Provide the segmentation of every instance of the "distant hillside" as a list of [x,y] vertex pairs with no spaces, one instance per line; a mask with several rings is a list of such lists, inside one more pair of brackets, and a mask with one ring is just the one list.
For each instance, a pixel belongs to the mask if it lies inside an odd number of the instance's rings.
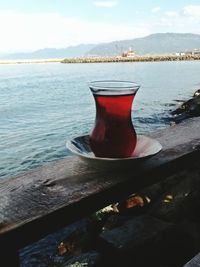
[[143,38],[139,38],[130,40],[125,40],[112,42],[108,43],[100,44],[96,46],[86,53],[89,56],[95,56],[93,55],[102,56],[111,56],[120,55],[124,51],[128,50],[130,47],[135,50],[137,54],[141,55],[145,55],[149,54],[153,55],[158,54],[165,54],[172,53],[200,48],[200,35],[187,33],[188,34],[174,33],[156,33],[158,34],[153,34]]
[[0,59],[14,59],[12,60],[19,59],[39,59],[58,58],[62,58],[60,59],[71,57],[81,57],[83,56],[94,47],[97,45],[91,44],[79,44],[81,45],[66,47],[68,48],[55,49],[57,48],[47,48],[35,51],[36,52],[28,53],[17,53],[1,56],[0,55]]
[[94,44],[81,44],[76,46],[72,46],[65,48],[58,49],[52,48],[41,49],[31,53],[19,53],[11,54],[4,56],[0,55],[0,59],[34,59],[65,58],[69,58],[87,56],[114,56],[119,55],[123,52],[127,50],[131,47],[139,55],[153,55],[168,54],[183,51],[192,50],[196,48],[200,49],[200,35],[187,33],[188,34],[174,33],[157,33],[142,38],[138,38],[130,40],[126,40],[116,41],[108,43],[104,43],[96,45]]

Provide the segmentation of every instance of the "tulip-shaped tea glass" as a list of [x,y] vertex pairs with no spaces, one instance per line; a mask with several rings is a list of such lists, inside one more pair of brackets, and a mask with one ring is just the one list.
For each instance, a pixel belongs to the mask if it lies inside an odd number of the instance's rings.
[[90,135],[90,146],[96,157],[119,158],[124,158],[131,157],[136,146],[137,138],[135,130],[132,122],[131,115],[131,110],[133,101],[136,94],[140,86],[134,82],[128,81],[95,81],[88,84],[93,94],[95,100],[96,108],[96,115],[95,124],[93,129]]

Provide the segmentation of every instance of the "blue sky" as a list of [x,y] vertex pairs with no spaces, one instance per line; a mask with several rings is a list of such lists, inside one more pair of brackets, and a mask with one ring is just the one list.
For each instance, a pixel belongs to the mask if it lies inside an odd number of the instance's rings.
[[133,0],[5,0],[0,0],[0,32],[1,36],[0,49],[0,53],[7,53],[21,51],[32,51],[47,47],[54,47],[59,48],[82,43],[93,43],[108,42],[116,40],[129,39],[141,37],[158,32],[183,32],[200,33],[200,1],[194,0],[155,0],[151,1],[145,0],[141,0],[137,1]]

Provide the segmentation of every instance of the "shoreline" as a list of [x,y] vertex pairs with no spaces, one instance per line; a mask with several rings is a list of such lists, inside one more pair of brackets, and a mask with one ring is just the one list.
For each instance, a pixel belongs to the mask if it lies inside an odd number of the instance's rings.
[[0,60],[0,64],[33,64],[38,63],[36,64],[52,63],[59,63],[64,59],[58,59],[54,58],[52,59],[24,59],[8,60],[4,59]]
[[181,56],[173,55],[150,55],[146,56],[125,57],[114,56],[116,57],[90,57],[70,58],[61,59],[63,58],[40,59],[28,59],[4,60],[0,60],[0,64],[34,64],[59,63],[71,63],[108,63],[129,62],[147,62],[168,61],[189,61],[200,60],[200,55],[185,55]]

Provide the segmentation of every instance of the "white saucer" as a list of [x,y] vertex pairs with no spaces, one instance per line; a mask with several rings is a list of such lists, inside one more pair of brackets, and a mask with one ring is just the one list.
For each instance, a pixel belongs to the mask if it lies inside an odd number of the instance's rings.
[[77,137],[72,140],[67,141],[66,146],[72,153],[78,156],[82,159],[87,161],[91,160],[96,161],[113,162],[130,161],[138,159],[145,159],[156,154],[161,151],[162,147],[160,143],[156,140],[146,136],[142,135],[137,135],[137,142],[136,147],[131,157],[125,158],[110,158],[96,157],[92,151],[90,146],[89,139],[89,135],[87,135],[83,136]]

